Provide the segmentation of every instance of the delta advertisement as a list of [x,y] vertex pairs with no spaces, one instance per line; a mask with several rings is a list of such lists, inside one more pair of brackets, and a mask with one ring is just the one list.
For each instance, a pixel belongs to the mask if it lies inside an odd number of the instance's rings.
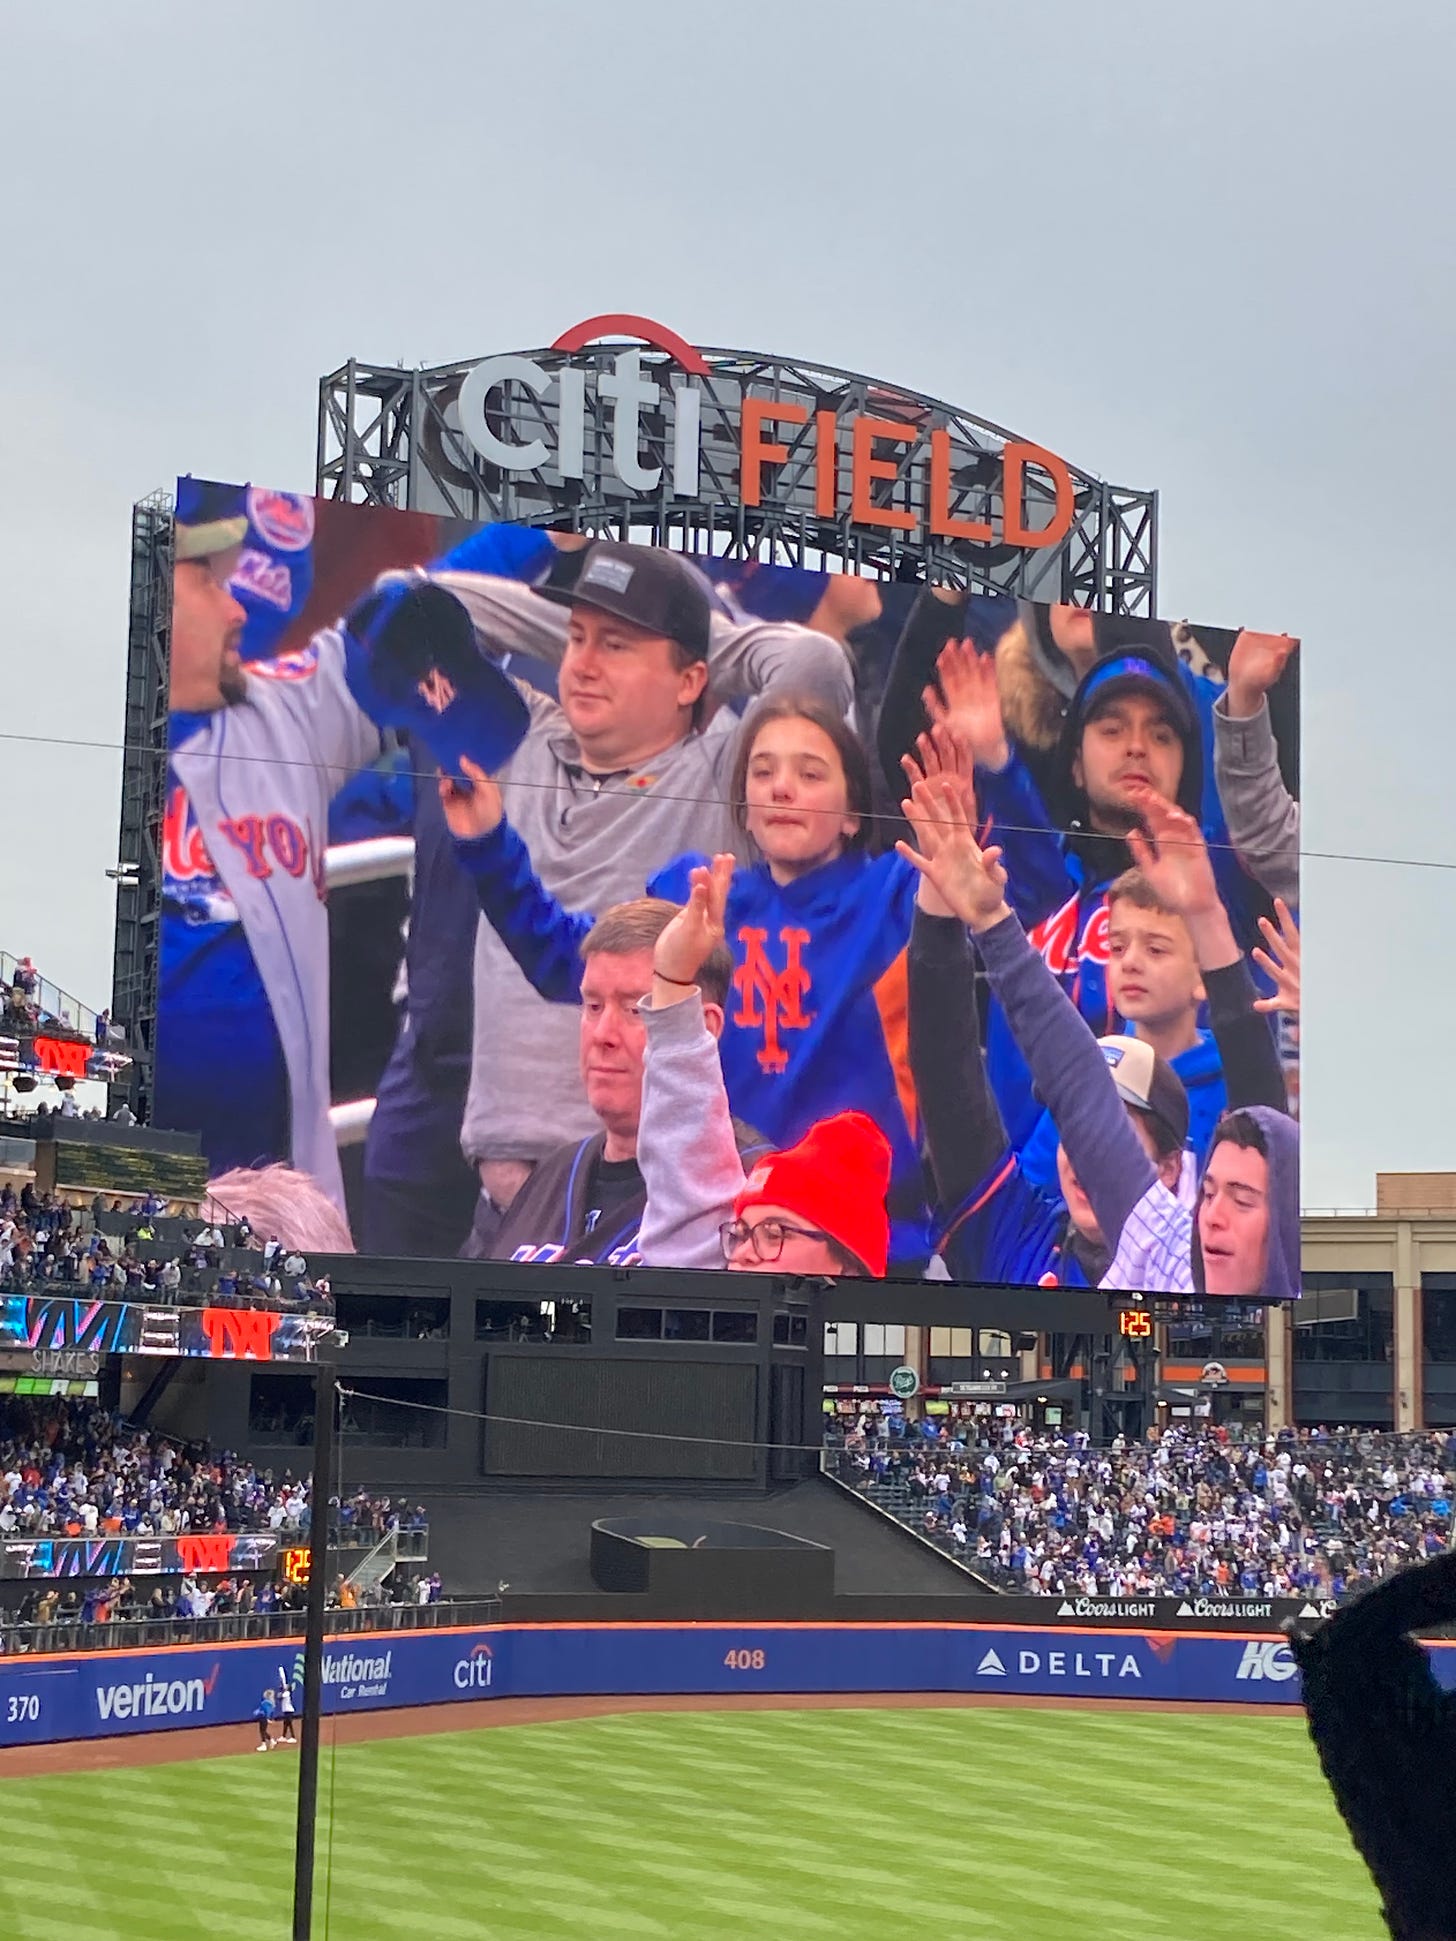
[[359,1250],[374,1254],[843,1274],[1278,1301],[1298,1294],[1299,761],[1297,640],[1281,634],[1176,623],[734,560],[182,479],[178,488],[155,1112],[159,1123],[201,1132],[214,1180],[269,1165],[301,1211],[343,1212]]
[[[629,1625],[535,1626],[356,1635],[325,1644],[324,1707],[326,1714],[506,1697],[680,1693],[912,1691],[1157,1700],[1190,1703],[1298,1704],[1301,1690],[1293,1657],[1282,1637],[1041,1630],[950,1625]],[[250,1725],[262,1694],[284,1678],[302,1693],[302,1650],[275,1643],[174,1647],[154,1652],[0,1660],[0,1747],[199,1726]],[[1456,1647],[1426,1645],[1442,1688],[1456,1691]]]

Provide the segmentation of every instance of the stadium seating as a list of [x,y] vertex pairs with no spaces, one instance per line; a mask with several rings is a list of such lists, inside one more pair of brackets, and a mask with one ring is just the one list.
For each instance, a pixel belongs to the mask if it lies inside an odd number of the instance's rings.
[[24,1185],[18,1193],[8,1182],[0,1191],[0,1291],[19,1293],[63,1292],[84,1287],[96,1298],[166,1305],[204,1303],[213,1305],[270,1306],[329,1313],[333,1297],[327,1279],[310,1276],[305,1256],[278,1246],[271,1257],[248,1228],[166,1216],[162,1199],[150,1194],[127,1205],[98,1196],[87,1209]]
[[[130,1425],[96,1405],[13,1397],[0,1401],[0,1541],[58,1538],[135,1538],[266,1533],[286,1544],[307,1544],[312,1512],[307,1478],[257,1468],[229,1453]],[[304,1595],[298,1584],[236,1570],[86,1580],[79,1584],[48,1576],[7,1584],[0,1605],[0,1650],[86,1648],[125,1642],[140,1625],[151,1643],[204,1637],[293,1635],[301,1626]],[[330,1504],[330,1543],[357,1556],[390,1535],[398,1561],[387,1581],[337,1582],[330,1595],[339,1628],[359,1628],[367,1617],[416,1625],[423,1617],[391,1619],[389,1613],[440,1604],[441,1580],[416,1568],[428,1554],[428,1524],[422,1509],[360,1490]]]
[[834,1436],[825,1453],[828,1472],[984,1580],[1024,1594],[1339,1597],[1449,1546],[1456,1481],[1456,1437],[1308,1429],[1241,1444],[1217,1432],[1171,1432],[1142,1444],[1093,1449],[1084,1436],[1054,1437],[1022,1428],[993,1442],[954,1432],[929,1442],[917,1437]]

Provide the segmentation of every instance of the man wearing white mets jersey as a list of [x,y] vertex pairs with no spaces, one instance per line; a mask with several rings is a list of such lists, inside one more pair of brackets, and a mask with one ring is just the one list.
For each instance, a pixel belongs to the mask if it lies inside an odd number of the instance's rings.
[[158,1067],[156,1114],[163,1123],[200,1127],[213,1170],[288,1155],[342,1207],[344,1190],[329,1122],[328,939],[324,870],[329,799],[343,780],[379,752],[380,732],[347,692],[341,635],[321,634],[301,652],[245,667],[238,654],[245,613],[226,585],[247,527],[243,518],[177,523],[171,647],[170,755],[163,834],[163,915],[159,999],[168,1035]]

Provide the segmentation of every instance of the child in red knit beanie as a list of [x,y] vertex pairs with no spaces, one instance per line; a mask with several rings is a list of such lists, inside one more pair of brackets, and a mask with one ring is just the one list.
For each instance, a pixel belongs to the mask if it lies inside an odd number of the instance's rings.
[[782,1252],[771,1257],[781,1270],[811,1273],[845,1273],[880,1278],[886,1273],[889,1227],[884,1201],[892,1170],[890,1142],[871,1119],[859,1112],[844,1112],[816,1123],[796,1146],[758,1161],[734,1203],[734,1223],[722,1240],[729,1268],[744,1272],[762,1268],[763,1227],[783,1228],[787,1234],[820,1242],[829,1262],[784,1270]]

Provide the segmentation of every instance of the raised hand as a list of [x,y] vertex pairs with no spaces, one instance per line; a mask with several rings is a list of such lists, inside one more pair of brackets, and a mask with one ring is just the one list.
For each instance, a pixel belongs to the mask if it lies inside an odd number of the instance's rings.
[[1299,927],[1284,900],[1275,898],[1277,925],[1264,916],[1259,919],[1259,925],[1269,947],[1267,951],[1257,947],[1251,953],[1254,962],[1272,978],[1276,987],[1274,995],[1256,1000],[1254,1009],[1266,1013],[1283,1011],[1298,1017],[1300,1010],[1301,982],[1301,941]]
[[455,839],[463,841],[491,834],[500,824],[504,811],[500,788],[486,772],[469,758],[461,756],[460,765],[463,775],[459,778],[440,774],[438,781],[440,801],[447,825]]
[[946,643],[935,663],[938,682],[923,689],[922,701],[933,728],[947,727],[977,765],[993,772],[1003,770],[1011,757],[997,685],[994,655],[980,655],[970,639]]
[[654,950],[654,975],[671,989],[662,1002],[671,1003],[693,988],[700,969],[715,947],[724,941],[726,926],[726,903],[736,863],[732,853],[714,856],[711,866],[697,866],[691,871],[689,900],[658,937]]
[[1141,827],[1133,830],[1126,839],[1133,860],[1165,906],[1186,919],[1195,917],[1221,905],[1204,834],[1196,821],[1176,805],[1141,784],[1127,791],[1141,818]]
[[1300,643],[1296,637],[1252,632],[1244,629],[1237,637],[1229,661],[1227,681],[1227,711],[1232,718],[1245,719],[1257,713],[1264,698],[1281,676]]
[[915,751],[901,757],[901,765],[908,785],[912,790],[917,782],[945,777],[958,785],[968,819],[974,822],[976,817],[973,759],[971,752],[951,725],[943,722],[917,737]]
[[[912,791],[917,783],[944,778],[958,785],[966,817],[974,824],[977,820],[973,767],[969,751],[963,749],[959,739],[949,727],[942,724],[917,737],[916,751],[902,756],[901,763],[907,785]],[[929,877],[922,872],[917,892],[917,905],[928,915],[945,919],[955,914],[944,901]]]
[[915,832],[919,850],[900,840],[896,851],[922,872],[947,910],[977,932],[991,928],[1009,913],[1005,897],[1006,873],[1001,864],[999,846],[982,850],[977,843],[957,778],[943,776],[915,783],[901,810]]

